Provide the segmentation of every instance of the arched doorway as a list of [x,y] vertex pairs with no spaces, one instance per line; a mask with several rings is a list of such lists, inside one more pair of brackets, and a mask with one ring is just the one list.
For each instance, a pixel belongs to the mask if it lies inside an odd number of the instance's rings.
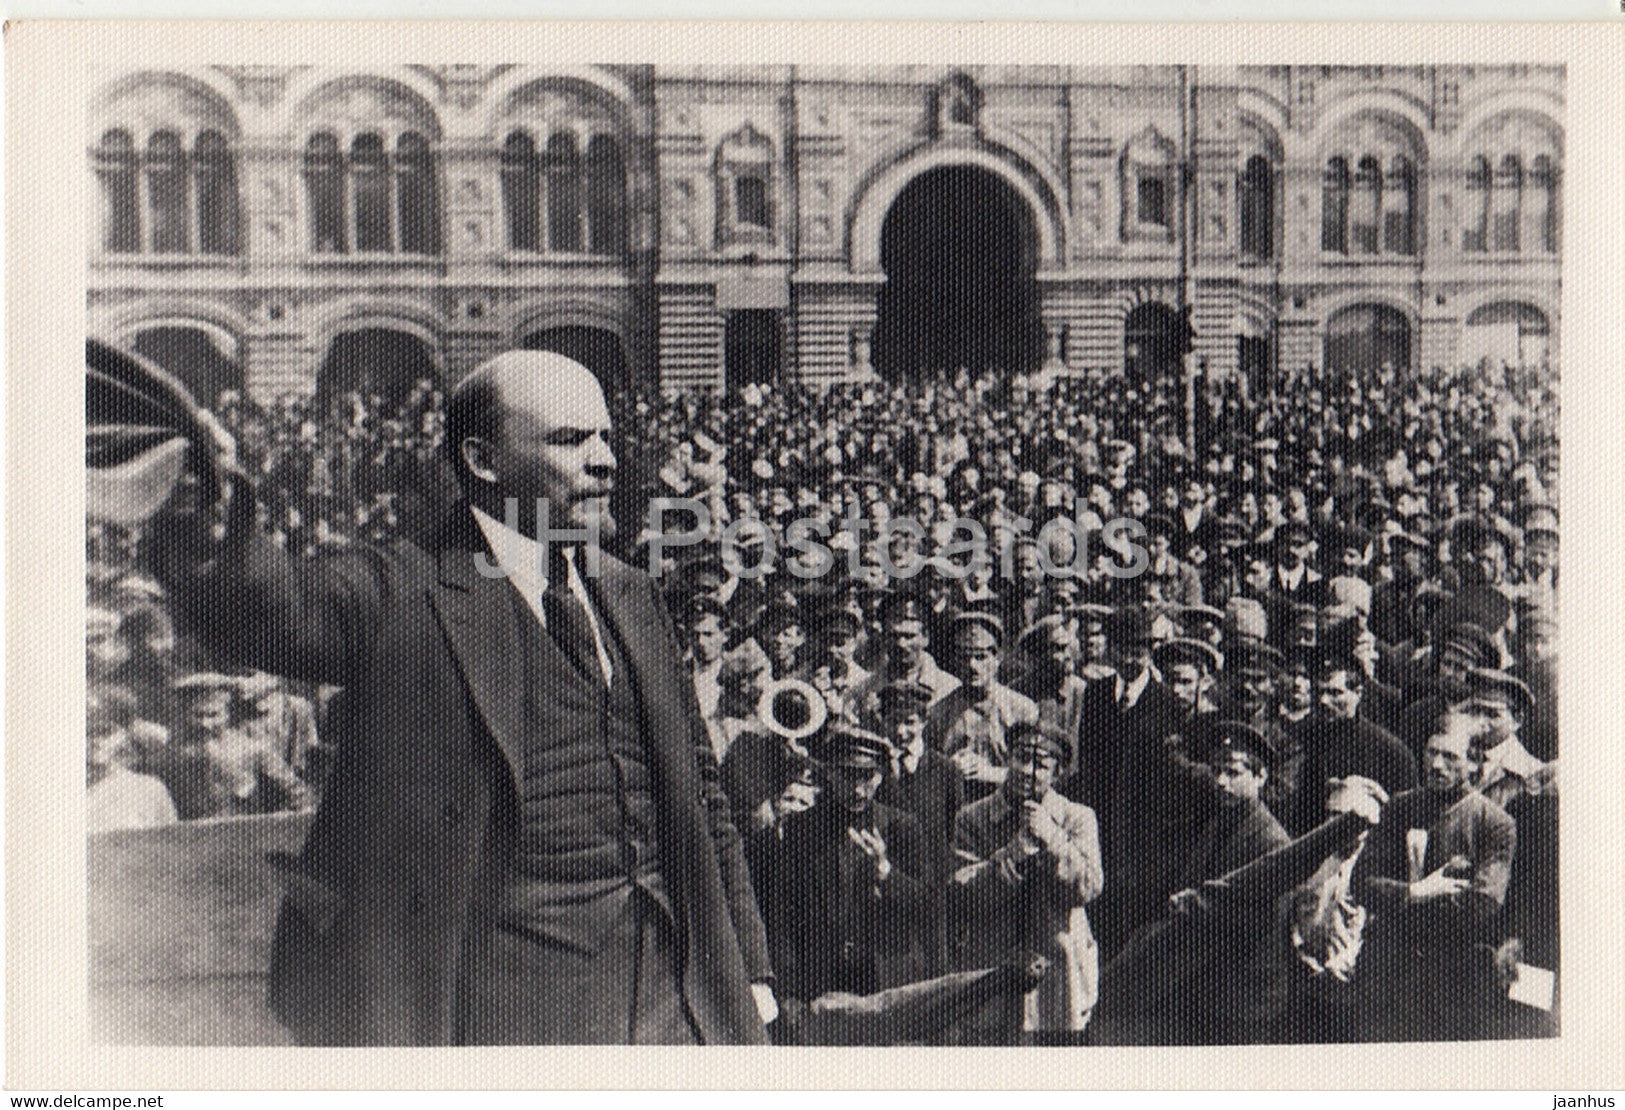
[[181,326],[159,326],[141,330],[130,345],[134,352],[149,359],[187,386],[198,403],[206,407],[213,406],[222,392],[229,390],[242,391],[245,377],[234,350],[225,350],[215,336],[200,328]]
[[1036,280],[1036,234],[1031,211],[1013,187],[988,170],[967,166],[945,166],[923,172],[903,189],[888,211],[881,232],[881,264],[888,278],[878,295],[878,318],[872,346],[873,365],[884,377],[907,380],[951,374],[961,367],[1003,376],[1036,371],[1042,360],[1044,345]]
[[751,309],[730,312],[726,323],[724,341],[725,382],[730,390],[741,388],[748,384],[772,385],[777,383],[780,373],[782,357],[782,327],[779,313],[772,310]]
[[1328,321],[1325,343],[1325,369],[1330,373],[1364,378],[1384,368],[1403,373],[1411,367],[1411,328],[1403,313],[1386,305],[1363,304],[1351,306],[1338,312]]
[[524,336],[521,345],[525,349],[554,351],[581,363],[595,374],[613,406],[626,394],[630,387],[627,358],[620,337],[608,329],[579,325],[552,327]]
[[433,355],[427,343],[418,336],[407,332],[381,327],[366,327],[340,333],[332,339],[317,378],[315,401],[318,410],[325,410],[353,392],[377,396],[386,412],[401,405],[419,379],[436,380],[439,376]]
[[1126,376],[1136,381],[1154,381],[1166,376],[1178,375],[1181,365],[1180,343],[1181,321],[1178,312],[1171,306],[1155,301],[1147,301],[1129,312],[1124,321],[1124,367]]

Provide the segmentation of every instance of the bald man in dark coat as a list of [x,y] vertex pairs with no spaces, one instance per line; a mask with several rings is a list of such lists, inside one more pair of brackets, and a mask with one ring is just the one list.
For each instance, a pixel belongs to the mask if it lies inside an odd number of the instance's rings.
[[255,528],[253,488],[241,477],[212,534],[206,514],[171,520],[165,573],[197,627],[226,656],[269,672],[345,687],[326,730],[337,756],[301,857],[284,867],[288,892],[276,933],[270,983],[272,1009],[301,1043],[334,1045],[643,1042],[762,1043],[772,1009],[766,945],[740,844],[672,626],[651,577],[612,558],[562,537],[543,560],[537,500],[547,500],[552,528],[612,534],[607,505],[615,466],[604,396],[589,369],[551,352],[508,352],[477,369],[455,390],[448,412],[448,448],[465,496],[430,542],[351,548],[333,557],[296,561]]

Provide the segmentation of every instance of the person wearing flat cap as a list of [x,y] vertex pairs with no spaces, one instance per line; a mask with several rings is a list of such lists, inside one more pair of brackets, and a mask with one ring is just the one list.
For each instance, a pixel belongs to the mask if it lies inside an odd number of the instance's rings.
[[1202,830],[1177,882],[1180,891],[1220,876],[1288,843],[1291,838],[1261,799],[1275,753],[1266,735],[1259,728],[1242,721],[1218,720],[1205,727],[1194,743],[1203,761],[1211,770],[1218,790],[1216,810]]
[[[1275,576],[1270,588],[1288,602],[1320,606],[1326,603],[1326,589],[1324,576],[1308,563],[1314,548],[1314,534],[1307,525],[1296,521],[1289,521],[1278,530],[1275,537]],[[1276,628],[1277,622],[1272,619],[1271,626]]]
[[1400,532],[1389,536],[1388,545],[1392,578],[1376,583],[1371,593],[1370,626],[1383,644],[1396,645],[1415,638],[1418,630],[1410,621],[1412,604],[1418,590],[1429,582],[1433,545],[1428,539],[1410,532]]
[[1558,759],[1558,629],[1554,612],[1536,609],[1521,615],[1519,623],[1518,660],[1508,671],[1523,681],[1531,691],[1533,707],[1521,730],[1523,742],[1536,757],[1548,761]]
[[1521,726],[1532,715],[1534,700],[1529,687],[1519,679],[1503,671],[1477,667],[1467,675],[1468,698],[1456,711],[1484,722],[1486,728],[1477,738],[1480,747],[1471,754],[1476,765],[1472,783],[1478,791],[1504,808],[1530,788],[1530,784],[1544,764],[1524,747],[1520,734]]
[[1249,641],[1237,641],[1226,644],[1223,701],[1235,710],[1234,717],[1259,725],[1260,721],[1273,714],[1275,702],[1275,682],[1284,665],[1284,656],[1276,649],[1266,644]]
[[1396,737],[1358,712],[1369,681],[1360,662],[1348,654],[1334,652],[1321,655],[1313,669],[1318,708],[1312,724],[1304,734],[1305,754],[1299,789],[1281,820],[1295,837],[1315,827],[1326,817],[1327,781],[1355,775],[1376,781],[1392,796],[1417,785],[1417,760],[1411,751]]
[[1011,685],[1038,705],[1041,718],[1050,721],[1071,739],[1075,750],[1083,696],[1088,684],[1076,673],[1078,642],[1072,627],[1061,615],[1052,614],[1042,618],[1023,634],[1018,644],[1018,653],[1024,662],[1025,673]]
[[1037,722],[1039,713],[1035,702],[997,680],[1004,637],[1003,623],[994,615],[975,610],[958,614],[950,620],[948,630],[949,670],[961,684],[928,710],[926,740],[929,745],[949,756],[965,777],[968,797],[982,797],[1004,779],[1007,768],[1007,731],[1016,724]]
[[1529,508],[1523,529],[1524,545],[1517,590],[1519,598],[1530,607],[1555,612],[1558,608],[1560,535],[1556,511],[1549,506],[1536,504]]
[[1447,622],[1440,620],[1430,649],[1431,675],[1413,683],[1404,693],[1405,707],[1400,716],[1396,733],[1417,755],[1449,708],[1465,700],[1468,694],[1467,677],[1474,669],[1500,670],[1503,655],[1498,641],[1478,624],[1463,620]]
[[856,720],[856,709],[852,701],[853,692],[870,679],[871,673],[857,662],[858,640],[862,627],[858,616],[846,608],[835,605],[827,605],[811,616],[811,651],[807,666],[807,679],[824,697],[831,713],[837,717]]
[[1000,614],[1012,636],[1017,635],[1031,628],[1045,612],[1049,601],[1045,573],[1038,543],[1034,538],[1022,536],[1012,542],[1010,554],[1012,577],[1008,580],[1006,594]]
[[1173,615],[1185,636],[1205,642],[1217,649],[1221,647],[1225,635],[1226,612],[1212,606],[1200,605],[1179,608]]
[[831,727],[814,748],[822,788],[815,806],[785,821],[782,836],[773,836],[764,844],[752,843],[752,854],[762,849],[756,872],[778,994],[808,1003],[831,991],[868,994],[930,977],[939,970],[934,960],[940,905],[926,878],[928,866],[920,824],[914,816],[875,800],[891,761],[891,747],[881,735],[845,724]]
[[1213,694],[1217,675],[1222,663],[1222,656],[1217,649],[1205,641],[1191,638],[1177,638],[1157,644],[1152,650],[1153,663],[1179,702],[1186,718],[1217,713],[1218,706]]
[[1077,605],[1074,611],[1080,660],[1077,673],[1086,683],[1091,684],[1108,679],[1115,679],[1117,673],[1110,662],[1111,651],[1108,639],[1107,628],[1113,610],[1110,606],[1088,603]]
[[1493,962],[1485,956],[1497,939],[1496,922],[1505,901],[1517,844],[1516,824],[1505,810],[1472,788],[1473,754],[1491,725],[1466,714],[1448,714],[1424,748],[1425,777],[1421,786],[1396,794],[1384,808],[1352,873],[1352,891],[1371,912],[1355,982],[1362,1000],[1356,1032],[1364,1041],[1463,1040],[1481,1036],[1486,1014],[1497,996]]
[[1099,957],[1086,906],[1100,894],[1106,881],[1095,815],[1088,807],[1065,799],[1052,788],[1058,772],[1072,758],[1066,738],[1045,724],[1019,724],[1009,732],[1009,774],[994,793],[965,807],[956,818],[953,844],[959,866],[950,889],[950,935],[955,966],[962,969],[984,968],[1007,960],[1012,952],[1034,952],[1051,960],[1050,971],[1033,991],[1011,1000],[996,1022],[977,1029],[974,1036],[989,1042],[1079,1043],[1097,997]]
[[[1151,615],[1140,606],[1129,606],[1114,611],[1106,622],[1106,636],[1112,675],[1090,683],[1080,707],[1078,770],[1059,788],[1066,797],[1092,807],[1104,822],[1104,842],[1110,852],[1116,843],[1112,805],[1123,753],[1142,744],[1160,743],[1174,729],[1180,712],[1178,701],[1152,669]],[[1105,920],[1095,922],[1104,938],[1108,929]]]
[[691,598],[682,613],[680,624],[686,647],[684,665],[694,684],[701,714],[705,722],[719,765],[725,757],[732,738],[722,726],[718,714],[722,688],[720,678],[725,661],[725,651],[729,628],[728,614],[723,605],[710,595],[698,594]]
[[757,626],[756,638],[768,657],[771,678],[801,677],[810,653],[806,649],[808,638],[804,616],[798,606],[783,602],[769,604]]
[[1211,777],[1197,760],[1193,745],[1219,716],[1209,695],[1219,654],[1202,641],[1179,639],[1157,645],[1152,656],[1179,706],[1160,737],[1143,736],[1123,749],[1109,811],[1108,869],[1112,879],[1111,896],[1102,910],[1102,934],[1114,945],[1124,944],[1135,930],[1161,917],[1179,869],[1193,849],[1202,826],[1218,801]]
[[880,801],[916,816],[924,834],[930,886],[939,893],[943,891],[953,871],[951,844],[954,818],[964,802],[964,778],[950,758],[926,744],[926,717],[932,695],[927,687],[904,681],[888,685],[881,691],[879,711],[884,737],[891,746],[890,767],[877,796]]
[[1209,954],[1201,977],[1205,988],[1180,995],[1179,1005],[1167,1007],[1166,1040],[1190,1044],[1251,1043],[1268,1040],[1268,1025],[1275,1014],[1266,980],[1278,962],[1268,957],[1273,905],[1279,890],[1268,884],[1257,890],[1228,888],[1215,882],[1230,872],[1290,843],[1291,839],[1260,798],[1274,754],[1264,733],[1243,721],[1213,721],[1196,744],[1213,775],[1219,804],[1201,829],[1177,877],[1168,903],[1171,914],[1203,919],[1209,931],[1203,949]]
[[931,689],[933,703],[939,701],[958,687],[960,681],[940,667],[929,649],[936,620],[933,613],[919,595],[899,592],[887,594],[878,606],[877,615],[881,631],[882,659],[868,679],[853,688],[851,699],[859,721],[867,726],[879,727],[879,695],[882,688],[894,682],[907,681]]

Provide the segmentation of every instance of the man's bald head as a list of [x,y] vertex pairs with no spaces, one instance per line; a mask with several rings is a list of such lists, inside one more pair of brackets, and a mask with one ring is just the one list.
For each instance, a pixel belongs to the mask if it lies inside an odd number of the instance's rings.
[[494,439],[500,430],[502,414],[518,394],[534,392],[539,385],[558,392],[560,397],[592,395],[602,399],[600,387],[589,369],[568,357],[553,351],[510,350],[485,361],[460,380],[452,390],[447,402],[445,450],[464,492],[471,492],[472,476],[463,457],[463,444],[468,438]]
[[448,402],[446,445],[453,468],[469,500],[501,518],[503,498],[516,497],[528,518],[536,497],[545,497],[569,517],[576,517],[581,497],[607,496],[616,461],[608,446],[610,427],[607,406],[597,378],[586,366],[557,352],[518,350],[503,353],[481,364],[456,385]]

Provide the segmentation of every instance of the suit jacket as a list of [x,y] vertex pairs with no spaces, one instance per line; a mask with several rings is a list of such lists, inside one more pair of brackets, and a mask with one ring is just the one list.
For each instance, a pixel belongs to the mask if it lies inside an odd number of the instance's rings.
[[1175,729],[1182,711],[1176,697],[1168,687],[1152,677],[1137,700],[1126,709],[1117,700],[1117,676],[1110,676],[1089,684],[1082,696],[1079,709],[1077,771],[1060,789],[1062,795],[1091,807],[1099,815],[1109,812],[1125,753],[1142,741],[1159,741]]
[[[284,862],[289,892],[278,921],[270,977],[271,1008],[302,1042],[325,1044],[456,1044],[466,973],[490,937],[516,834],[525,688],[518,608],[506,580],[481,574],[475,559],[487,551],[469,510],[459,505],[431,543],[358,548],[301,563],[249,529],[232,536],[216,564],[185,585],[181,593],[201,630],[225,653],[258,669],[346,688],[331,708],[328,738],[337,749],[324,797],[299,860]],[[682,988],[703,1041],[760,1043],[766,1039],[749,986],[770,976],[765,940],[740,843],[672,626],[651,578],[605,555],[600,578],[589,580],[599,614],[629,663],[655,783],[662,868],[685,952]]]

